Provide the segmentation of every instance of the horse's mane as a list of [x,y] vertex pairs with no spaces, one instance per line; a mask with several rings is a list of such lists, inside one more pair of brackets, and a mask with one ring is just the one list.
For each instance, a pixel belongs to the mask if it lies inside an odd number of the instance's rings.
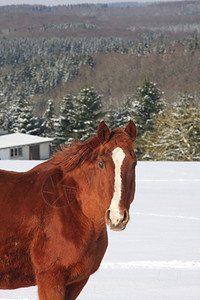
[[51,160],[52,164],[59,165],[67,171],[70,171],[74,169],[78,166],[82,164],[83,162],[96,159],[98,155],[98,151],[100,144],[101,144],[99,139],[96,135],[82,142],[78,141],[73,141],[71,145],[66,145],[61,147],[61,150],[57,150],[53,156]]
[[[51,161],[54,165],[58,165],[65,169],[66,172],[71,171],[85,162],[91,162],[97,159],[98,156],[101,143],[97,135],[94,136],[87,139],[83,142],[79,141],[73,141],[71,145],[66,145],[61,147],[61,150],[57,150],[53,156],[52,155]],[[106,143],[114,139],[116,144],[117,142],[117,138],[122,136],[121,135],[125,133],[123,132],[125,131],[120,128],[116,128],[118,129],[115,129],[110,132],[110,136]],[[100,154],[103,154],[108,151],[109,151],[107,147],[104,147],[103,152]]]

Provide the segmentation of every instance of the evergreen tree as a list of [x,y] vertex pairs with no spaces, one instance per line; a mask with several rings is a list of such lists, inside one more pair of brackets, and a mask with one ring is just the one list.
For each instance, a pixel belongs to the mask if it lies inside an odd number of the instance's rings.
[[138,130],[138,137],[142,136],[149,131],[151,131],[153,128],[154,121],[159,114],[163,112],[165,105],[165,101],[161,98],[163,93],[160,90],[157,86],[157,84],[147,80],[145,80],[142,85],[137,88],[137,92],[136,99],[133,103],[133,118],[137,126]]
[[11,132],[18,132],[18,127],[19,125],[18,118],[21,112],[22,108],[22,100],[20,96],[15,95],[14,100],[10,102],[9,107],[9,112],[10,112],[8,120],[8,130]]
[[42,127],[43,135],[43,136],[48,137],[55,137],[55,121],[56,117],[55,112],[54,103],[52,99],[49,99],[47,102],[47,108],[45,112],[44,111],[43,120],[44,120],[41,127]]
[[75,108],[76,106],[76,97],[70,94],[67,94],[61,101],[59,117],[57,127],[56,138],[57,136],[57,144],[62,144],[68,141],[70,142],[72,139],[76,138],[76,132],[74,131],[77,125],[76,123],[77,119],[77,113]]
[[129,121],[132,117],[133,113],[132,103],[132,99],[129,97],[128,96],[124,104],[118,109],[118,113],[117,120],[118,120],[116,125],[118,126],[116,127],[125,127]]
[[110,129],[112,129],[116,128],[118,123],[117,118],[118,114],[118,110],[119,109],[115,108],[112,104],[109,109],[106,113],[105,116],[105,120],[108,125]]
[[132,101],[131,97],[127,97],[127,98],[123,105],[116,109],[112,106],[111,106],[106,115],[106,119],[108,124],[110,128],[114,129],[115,128],[121,127],[125,127],[129,121],[132,117],[133,112],[132,109]]
[[8,125],[8,115],[7,102],[5,97],[3,93],[1,91],[0,94],[0,128],[7,129]]
[[24,99],[24,101],[22,109],[20,114],[18,118],[18,124],[19,124],[18,128],[18,132],[36,135],[38,131],[37,122],[37,120],[33,113],[34,109],[33,110],[33,106],[30,102],[30,100]]
[[136,150],[137,156],[140,160],[143,156],[145,151],[144,147],[146,142],[145,140],[148,133],[152,133],[154,130],[154,125],[157,118],[164,110],[165,106],[165,102],[162,98],[162,93],[157,86],[157,84],[147,80],[145,80],[142,86],[137,88],[137,92],[136,99],[133,103],[133,112],[132,117],[137,127],[137,144],[140,146]]
[[12,103],[10,107],[11,119],[10,118],[9,130],[15,132],[25,133],[30,134],[37,134],[38,131],[37,120],[33,113],[33,106],[30,101],[30,99],[26,99],[23,94],[20,94]]
[[81,89],[77,96],[76,101],[76,105],[75,110],[77,113],[76,127],[74,131],[77,135],[78,138],[83,140],[87,138],[92,134],[95,132],[99,122],[102,118],[104,114],[103,114],[101,110],[102,108],[101,96],[95,91],[94,87],[89,87]]

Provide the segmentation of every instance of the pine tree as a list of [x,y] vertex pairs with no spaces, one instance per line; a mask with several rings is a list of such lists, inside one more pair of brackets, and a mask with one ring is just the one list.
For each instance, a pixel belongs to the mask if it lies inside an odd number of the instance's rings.
[[9,105],[9,112],[10,114],[8,120],[9,120],[8,125],[8,130],[11,132],[18,132],[18,128],[19,124],[18,122],[18,118],[21,112],[22,104],[22,98],[16,95],[15,96],[13,100]]
[[105,116],[105,120],[108,125],[110,129],[114,129],[114,128],[118,127],[118,119],[117,121],[118,117],[117,118],[118,114],[118,110],[119,109],[115,108],[112,104],[106,113]]
[[137,128],[137,144],[140,146],[136,150],[137,156],[140,160],[143,156],[145,151],[144,147],[146,142],[145,143],[146,136],[149,132],[151,134],[154,130],[154,125],[157,118],[164,110],[166,104],[162,97],[162,93],[163,94],[157,86],[157,84],[147,80],[145,80],[142,86],[137,88],[137,93],[135,101],[133,103],[133,109],[132,118],[136,124]]
[[95,132],[99,122],[102,118],[104,114],[103,114],[101,110],[102,108],[101,96],[95,91],[94,87],[88,87],[81,89],[77,96],[76,101],[76,107],[75,109],[77,113],[77,126],[74,130],[77,134],[79,139],[83,140],[87,138],[92,134]]
[[128,96],[126,100],[120,107],[116,108],[112,106],[110,108],[106,114],[106,120],[108,124],[111,129],[122,127],[125,127],[129,121],[132,117],[133,112],[132,109],[132,99],[129,97]]
[[30,99],[27,99],[21,94],[17,96],[17,97],[12,103],[10,107],[11,119],[10,118],[9,130],[13,132],[17,132],[31,134],[37,134],[38,130],[37,124],[37,120],[33,113],[34,109],[33,110],[33,105],[31,104]]
[[43,136],[48,137],[55,137],[55,123],[56,117],[55,112],[54,103],[52,99],[49,99],[47,102],[47,108],[43,115],[43,121],[41,128],[42,126]]
[[139,137],[143,136],[146,132],[151,131],[153,128],[154,121],[159,114],[163,112],[165,105],[165,101],[161,98],[163,93],[160,90],[157,86],[157,84],[147,80],[145,80],[142,85],[137,88],[137,92],[136,99],[133,103],[133,118],[136,123],[138,130],[138,135]]
[[8,111],[7,102],[5,97],[3,93],[1,91],[0,94],[0,128],[7,129],[8,125]]
[[133,113],[132,103],[132,99],[129,97],[128,96],[124,104],[120,107],[119,107],[117,115],[117,127],[125,127],[129,121],[132,117]]
[[67,94],[61,101],[59,117],[57,125],[57,130],[56,134],[57,140],[57,144],[62,144],[66,142],[70,142],[72,139],[76,138],[76,134],[74,130],[76,128],[77,124],[76,125],[77,120],[76,103],[76,97],[70,94]]
[[19,117],[19,132],[24,133],[35,135],[36,135],[38,131],[37,124],[37,120],[33,113],[33,106],[30,102],[30,100],[25,99],[24,102],[24,106],[21,113]]

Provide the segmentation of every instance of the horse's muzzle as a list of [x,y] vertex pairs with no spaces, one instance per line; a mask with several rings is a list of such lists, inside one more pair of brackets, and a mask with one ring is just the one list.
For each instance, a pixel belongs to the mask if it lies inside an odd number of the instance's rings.
[[105,217],[106,222],[110,229],[115,231],[119,231],[124,230],[129,220],[129,212],[125,209],[119,213],[112,212],[109,208],[106,212]]

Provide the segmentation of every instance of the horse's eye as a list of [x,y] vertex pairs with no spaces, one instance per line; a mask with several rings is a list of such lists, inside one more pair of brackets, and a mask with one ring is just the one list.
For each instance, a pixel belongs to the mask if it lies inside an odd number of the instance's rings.
[[135,168],[137,164],[135,161],[132,165],[132,169],[136,169]]
[[103,166],[103,162],[100,161],[99,164],[99,166],[102,170]]

